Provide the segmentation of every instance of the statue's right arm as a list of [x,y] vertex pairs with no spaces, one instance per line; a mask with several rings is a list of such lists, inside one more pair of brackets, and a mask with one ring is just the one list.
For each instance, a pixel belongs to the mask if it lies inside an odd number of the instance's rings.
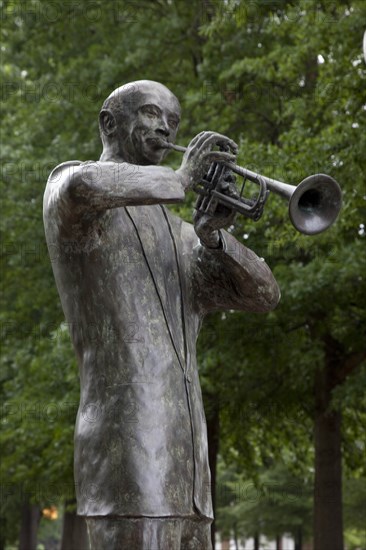
[[105,162],[89,162],[80,164],[70,163],[65,163],[53,171],[48,182],[48,198],[51,202],[58,197],[65,201],[73,203],[80,210],[103,210],[125,206],[133,206],[165,203],[175,203],[184,201],[185,195],[181,177],[172,168],[157,166],[142,166],[125,163]]

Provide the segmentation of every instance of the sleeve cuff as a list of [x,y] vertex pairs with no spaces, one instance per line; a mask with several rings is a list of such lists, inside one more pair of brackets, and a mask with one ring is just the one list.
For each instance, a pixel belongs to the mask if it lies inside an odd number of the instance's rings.
[[227,249],[226,241],[223,234],[221,230],[218,230],[219,242],[218,246],[214,247],[207,246],[200,238],[200,242],[201,246],[208,250],[213,252],[218,251],[222,252],[223,251],[225,252]]

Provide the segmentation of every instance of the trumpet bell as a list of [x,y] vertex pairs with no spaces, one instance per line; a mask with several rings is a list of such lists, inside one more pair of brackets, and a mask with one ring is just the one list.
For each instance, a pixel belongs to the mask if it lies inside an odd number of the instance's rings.
[[320,233],[324,231],[333,224],[337,217],[341,208],[342,202],[342,193],[339,185],[331,176],[323,174],[317,174],[306,177],[294,190],[289,201],[289,214],[291,221],[297,230],[308,235],[312,235]]

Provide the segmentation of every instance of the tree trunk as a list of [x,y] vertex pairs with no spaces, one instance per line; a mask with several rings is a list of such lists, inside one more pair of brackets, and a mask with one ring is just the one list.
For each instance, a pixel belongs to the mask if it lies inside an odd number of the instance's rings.
[[329,410],[332,394],[332,390],[336,383],[334,379],[336,371],[336,357],[332,356],[332,351],[329,347],[326,353],[324,368],[317,371],[315,379],[315,402],[316,406],[315,419],[315,474],[314,497],[314,550],[343,550],[342,484],[341,443],[341,411]]
[[65,510],[63,520],[61,550],[88,550],[90,549],[86,523],[83,517],[76,514],[76,511],[68,511],[67,506],[74,503],[69,501],[65,503]]
[[21,522],[19,542],[19,550],[36,550],[37,544],[37,533],[40,520],[41,516],[41,512],[38,506],[26,502],[22,505],[21,516]]
[[6,521],[5,517],[0,516],[0,550],[5,550],[6,538],[5,532],[6,530]]
[[260,550],[260,537],[257,532],[254,536],[254,550]]
[[[209,464],[211,473],[211,488],[210,486],[214,514],[215,516],[216,504],[216,474],[217,458],[219,450],[219,430],[220,426],[219,421],[219,406],[217,396],[210,394],[205,394],[206,412],[207,425],[208,445]],[[216,532],[215,525],[215,521],[213,521],[211,529],[211,537],[213,550],[215,550],[215,536]]]
[[233,533],[235,545],[235,550],[239,550],[239,539],[237,529],[237,525],[235,524],[233,529]]
[[302,542],[302,527],[300,526],[297,533],[295,543],[295,549],[293,550],[302,550],[303,545]]
[[282,542],[282,535],[277,535],[276,540],[276,550],[281,550],[283,549]]

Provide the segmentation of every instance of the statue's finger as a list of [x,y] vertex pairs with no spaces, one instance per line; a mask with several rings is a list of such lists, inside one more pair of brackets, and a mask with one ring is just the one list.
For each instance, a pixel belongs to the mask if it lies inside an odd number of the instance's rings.
[[196,135],[191,141],[189,145],[191,147],[196,146],[200,147],[205,141],[209,137],[214,134],[214,132],[208,131],[203,131]]
[[233,154],[220,151],[211,151],[204,153],[202,156],[202,160],[206,161],[208,160],[212,162],[212,161],[225,162],[235,162],[237,158]]
[[218,133],[214,132],[207,132],[202,134],[197,143],[197,147],[200,147],[201,153],[205,149],[210,149],[214,146],[220,146],[224,147],[228,146],[233,153],[237,153],[238,147],[236,143],[228,137]]

